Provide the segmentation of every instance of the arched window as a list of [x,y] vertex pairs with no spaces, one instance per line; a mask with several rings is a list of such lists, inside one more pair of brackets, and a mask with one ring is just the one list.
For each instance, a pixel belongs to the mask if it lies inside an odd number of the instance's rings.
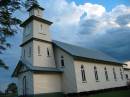
[[82,81],[85,82],[86,80],[85,72],[84,67],[85,66],[81,65],[81,69]]
[[98,75],[97,68],[98,67],[94,66],[94,72],[96,81],[99,81]]
[[106,67],[104,68],[106,80],[108,81],[109,80],[108,75],[107,68]]
[[64,58],[65,57],[61,56],[61,66],[64,67]]
[[24,76],[23,79],[23,95],[26,95],[27,89],[26,84],[27,86],[26,80],[26,76]]
[[127,80],[129,80],[129,78],[128,74],[125,74]]
[[25,54],[26,53],[25,50],[24,48],[23,53],[24,59],[26,57]]
[[41,53],[40,46],[38,46],[38,55],[41,56]]
[[120,73],[122,81],[123,79],[123,73],[121,67],[120,69]]
[[115,73],[115,68],[113,68],[113,73],[115,81],[117,81],[116,72]]
[[29,47],[29,55],[27,56],[31,57],[31,47]]
[[47,56],[50,56],[49,48],[47,48]]

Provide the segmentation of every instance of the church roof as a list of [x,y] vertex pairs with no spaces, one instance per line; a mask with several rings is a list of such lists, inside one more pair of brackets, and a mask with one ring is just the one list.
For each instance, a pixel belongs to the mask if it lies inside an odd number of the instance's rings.
[[53,23],[49,21],[39,17],[33,15],[31,16],[20,25],[22,27],[23,27],[29,23],[33,20],[36,20],[47,24],[50,25]]
[[79,59],[83,59],[84,58],[93,60],[97,61],[108,62],[115,63],[119,65],[121,65],[125,64],[119,61],[114,58],[113,58],[110,56],[98,50],[91,49],[85,48],[70,44],[64,43],[59,41],[53,40],[53,43],[59,47],[63,50],[72,55],[73,56],[75,57],[73,58]]
[[12,77],[17,77],[19,73],[22,73],[20,71],[23,66],[26,67],[26,70],[22,71],[23,72],[31,71],[37,73],[41,73],[44,72],[42,73],[47,72],[52,73],[50,72],[58,73],[62,73],[63,71],[63,69],[61,68],[45,67],[33,66],[27,62],[24,62],[20,60],[17,65],[12,75]]
[[42,10],[44,10],[44,8],[40,7],[41,6],[37,4],[33,4],[27,11],[29,11],[33,9],[34,8],[38,8]]

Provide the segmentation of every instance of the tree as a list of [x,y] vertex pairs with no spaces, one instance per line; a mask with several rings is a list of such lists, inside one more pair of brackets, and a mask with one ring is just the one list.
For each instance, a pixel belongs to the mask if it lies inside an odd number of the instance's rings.
[[0,58],[0,67],[7,69],[8,69],[8,67]]
[[[17,34],[18,30],[19,24],[21,24],[21,20],[19,19],[15,16],[14,17],[14,13],[22,7],[28,8],[34,4],[38,4],[37,0],[25,0],[25,2],[24,2],[21,0],[0,0],[0,54],[2,54],[6,49],[11,47],[11,44],[7,41],[7,37],[8,38],[15,35],[16,32]],[[0,67],[2,67],[7,68],[7,67],[2,60],[1,58],[0,61]]]
[[33,5],[36,4],[38,5],[38,1],[36,0],[26,0],[24,4],[26,9],[27,9]]
[[[0,0],[0,54],[2,54],[4,50],[5,50],[11,46],[9,42],[8,43],[7,38],[12,36],[16,33],[18,32],[17,28],[21,22],[21,20],[14,16],[13,13],[17,10],[21,8],[20,1],[21,0]],[[0,67],[2,67],[7,68],[7,67],[2,60],[1,58],[0,61]]]
[[14,93],[12,94],[17,93],[17,85],[14,83],[10,83],[7,88],[6,93]]

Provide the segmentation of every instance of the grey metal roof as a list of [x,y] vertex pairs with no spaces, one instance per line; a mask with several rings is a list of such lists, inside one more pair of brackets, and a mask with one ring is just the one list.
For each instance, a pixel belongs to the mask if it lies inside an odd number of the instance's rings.
[[12,75],[12,77],[16,77],[17,76],[19,71],[22,66],[23,66],[27,67],[27,71],[40,72],[51,72],[62,73],[63,72],[63,68],[57,68],[47,67],[43,67],[33,66],[27,62],[27,63],[24,62],[20,60],[17,65]]
[[102,52],[97,50],[85,48],[74,45],[61,42],[54,40],[53,39],[53,43],[67,52],[73,56],[87,58],[98,60],[112,62],[116,63],[123,64],[123,63],[117,60]]

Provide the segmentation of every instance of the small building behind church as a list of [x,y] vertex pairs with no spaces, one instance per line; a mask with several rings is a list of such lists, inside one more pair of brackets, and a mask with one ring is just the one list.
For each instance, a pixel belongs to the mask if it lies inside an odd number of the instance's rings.
[[29,15],[28,19],[24,21],[21,25],[22,28],[23,26],[23,41],[21,45],[22,50],[21,57],[21,58],[14,71],[12,76],[17,78],[18,80],[18,92],[19,96],[23,95],[27,95],[48,94],[55,93],[72,94],[85,93],[91,91],[97,91],[107,89],[118,88],[126,86],[126,80],[123,67],[125,64],[97,50],[95,50],[84,48],[70,44],[54,40],[51,39],[51,35],[50,34],[49,29],[52,23],[52,22],[42,18],[42,12],[45,10],[37,4],[34,4],[33,6],[28,9]]

